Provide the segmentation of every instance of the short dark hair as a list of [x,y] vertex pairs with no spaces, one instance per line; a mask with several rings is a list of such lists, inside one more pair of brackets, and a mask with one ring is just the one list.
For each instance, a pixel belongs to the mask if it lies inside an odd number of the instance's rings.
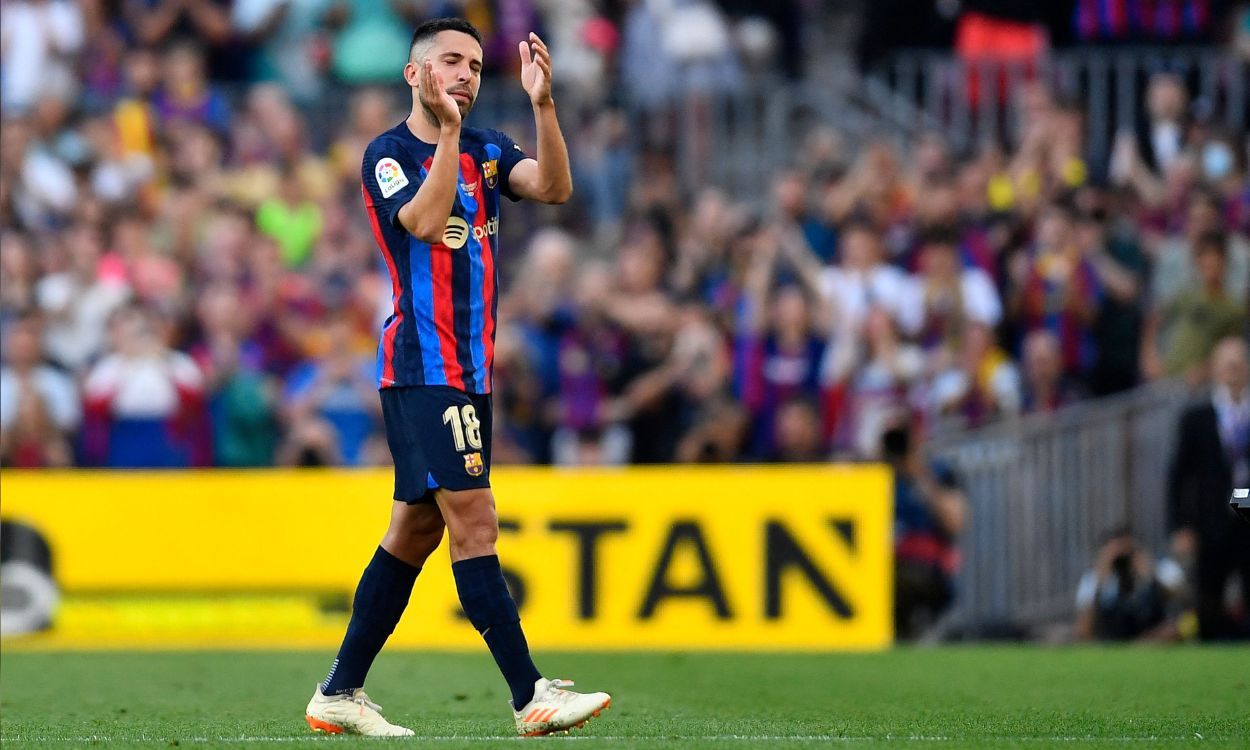
[[1042,213],[1057,213],[1070,223],[1075,223],[1078,219],[1079,213],[1074,196],[1070,194],[1064,194],[1057,197],[1046,204],[1043,209]]
[[958,249],[961,238],[956,227],[948,225],[937,225],[926,229],[921,234],[921,244],[926,247],[933,246]]
[[881,438],[881,449],[882,457],[887,461],[897,462],[903,460],[910,453],[911,439],[911,430],[907,424],[903,423],[891,427],[883,432]]
[[478,44],[482,45],[482,37],[480,33],[471,23],[464,19],[456,17],[443,17],[429,20],[422,23],[415,29],[410,45],[410,57],[412,49],[422,42],[432,38],[442,31],[455,31],[469,35],[476,40]]
[[1198,238],[1195,244],[1195,254],[1200,254],[1208,252],[1213,252],[1219,255],[1221,259],[1226,260],[1228,256],[1228,241],[1227,236],[1223,231],[1217,230],[1213,230],[1204,233]]
[[856,210],[844,223],[840,230],[842,235],[846,235],[856,231],[870,234],[875,238],[881,234],[875,222],[865,212]]

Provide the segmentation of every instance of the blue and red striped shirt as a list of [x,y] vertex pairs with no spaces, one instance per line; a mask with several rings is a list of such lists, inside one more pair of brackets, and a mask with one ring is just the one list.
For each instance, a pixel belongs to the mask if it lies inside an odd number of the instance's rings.
[[436,147],[418,139],[403,122],[372,141],[365,152],[362,168],[363,196],[369,221],[392,282],[394,310],[384,324],[377,356],[378,387],[444,385],[471,393],[490,394],[497,306],[498,273],[497,266],[500,195],[518,199],[508,188],[508,176],[525,155],[509,137],[497,131],[464,127],[461,132],[458,189],[441,243],[425,243],[406,231],[397,218],[400,208],[411,200],[427,175]]

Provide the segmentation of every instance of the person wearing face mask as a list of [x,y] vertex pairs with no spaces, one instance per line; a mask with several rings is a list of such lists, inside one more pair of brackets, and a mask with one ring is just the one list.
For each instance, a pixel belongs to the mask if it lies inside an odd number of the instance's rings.
[[1250,235],[1250,185],[1245,178],[1244,162],[1240,163],[1233,138],[1226,133],[1216,133],[1202,145],[1199,154],[1199,163],[1202,179],[1206,186],[1217,194],[1221,200],[1223,217],[1229,230],[1244,235]]

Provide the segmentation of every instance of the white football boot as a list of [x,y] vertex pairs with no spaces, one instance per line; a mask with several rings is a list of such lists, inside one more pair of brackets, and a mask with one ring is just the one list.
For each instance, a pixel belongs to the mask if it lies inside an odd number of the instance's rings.
[[601,692],[583,694],[563,689],[574,685],[573,681],[549,680],[541,678],[535,682],[534,696],[529,703],[519,710],[513,710],[518,734],[530,737],[568,731],[582,726],[611,706],[611,695]]
[[331,696],[323,695],[319,685],[306,709],[306,721],[313,732],[333,734],[352,734],[379,737],[390,737],[413,736],[414,732],[407,728],[391,724],[380,713],[381,707],[369,700],[363,689],[358,688],[351,693]]

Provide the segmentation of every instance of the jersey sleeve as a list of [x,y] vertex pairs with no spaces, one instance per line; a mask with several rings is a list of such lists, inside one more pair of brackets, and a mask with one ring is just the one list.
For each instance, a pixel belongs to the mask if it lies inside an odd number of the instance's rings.
[[367,204],[376,212],[379,221],[403,229],[398,220],[398,211],[414,197],[424,178],[424,172],[407,151],[389,139],[381,138],[367,146],[362,165],[362,181]]
[[529,156],[507,135],[499,131],[493,131],[496,143],[500,149],[499,166],[501,193],[513,201],[518,201],[522,199],[512,191],[509,180],[513,168]]

